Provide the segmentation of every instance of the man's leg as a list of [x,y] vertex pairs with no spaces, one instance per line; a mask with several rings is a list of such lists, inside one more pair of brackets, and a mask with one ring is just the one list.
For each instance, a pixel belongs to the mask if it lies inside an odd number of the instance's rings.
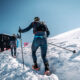
[[32,56],[34,64],[34,67],[37,68],[38,68],[37,62],[36,51],[38,49],[39,45],[40,44],[38,44],[36,39],[35,38],[32,44]]
[[47,42],[44,38],[43,43],[41,46],[41,55],[44,63],[45,69],[45,71],[49,70],[49,66],[48,61],[46,57],[47,51]]
[[11,54],[13,57],[13,47],[11,47]]
[[14,47],[14,56],[16,56],[16,47]]
[[33,62],[36,63],[37,63],[36,50],[37,50],[39,46],[37,42],[36,44],[36,40],[35,38],[32,44],[32,54]]
[[47,46],[45,45],[43,46],[41,46],[41,56],[43,60],[44,63],[47,63],[48,61],[46,57],[47,51]]

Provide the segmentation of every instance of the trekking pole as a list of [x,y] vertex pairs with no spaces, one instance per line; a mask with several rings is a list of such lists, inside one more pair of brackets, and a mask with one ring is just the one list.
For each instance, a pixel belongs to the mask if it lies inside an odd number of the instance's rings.
[[47,43],[53,45],[60,48],[64,49],[71,52],[76,53],[76,50],[71,50],[64,47],[62,47],[52,43]]
[[[23,68],[24,70],[24,62],[23,51],[22,42],[22,38],[21,33],[20,31],[20,36],[21,48],[22,58]],[[19,29],[21,29],[20,26]]]

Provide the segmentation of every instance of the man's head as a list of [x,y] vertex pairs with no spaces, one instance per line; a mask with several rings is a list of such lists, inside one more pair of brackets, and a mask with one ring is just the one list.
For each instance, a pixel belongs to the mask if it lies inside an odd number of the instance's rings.
[[34,20],[35,21],[39,21],[41,19],[39,17],[35,17]]
[[17,37],[15,36],[17,35],[13,34],[14,37]]

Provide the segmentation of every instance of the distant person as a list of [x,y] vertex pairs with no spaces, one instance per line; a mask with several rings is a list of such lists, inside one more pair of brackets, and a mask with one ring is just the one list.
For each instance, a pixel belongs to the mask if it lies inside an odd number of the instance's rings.
[[37,63],[37,61],[36,52],[39,47],[41,48],[41,56],[43,60],[45,68],[45,74],[49,74],[50,73],[49,69],[49,65],[48,61],[46,57],[47,49],[47,37],[48,37],[50,33],[47,27],[44,23],[45,22],[41,22],[39,17],[35,17],[34,20],[27,28],[23,29],[19,29],[19,32],[22,33],[26,32],[33,28],[34,38],[31,49],[32,49],[32,56],[34,64],[32,67],[32,69],[37,70],[39,70],[40,69]]
[[16,58],[16,42],[17,38],[15,34],[13,34],[10,39],[10,41],[11,53],[12,57]]

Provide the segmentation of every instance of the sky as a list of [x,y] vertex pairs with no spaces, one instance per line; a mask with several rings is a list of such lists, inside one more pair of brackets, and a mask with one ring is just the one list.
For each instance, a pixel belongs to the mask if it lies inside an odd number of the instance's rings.
[[[0,33],[4,33],[9,34],[11,35],[15,33],[16,35],[18,32],[19,26],[23,29],[27,27],[33,20],[36,16],[40,17],[40,20],[45,22],[47,24],[48,28],[50,31],[50,37],[52,37],[64,32],[66,32],[70,30],[75,29],[80,27],[80,0],[0,0]],[[30,31],[22,34],[23,43],[24,42],[32,42],[34,34],[33,36],[33,33],[31,29]]]

